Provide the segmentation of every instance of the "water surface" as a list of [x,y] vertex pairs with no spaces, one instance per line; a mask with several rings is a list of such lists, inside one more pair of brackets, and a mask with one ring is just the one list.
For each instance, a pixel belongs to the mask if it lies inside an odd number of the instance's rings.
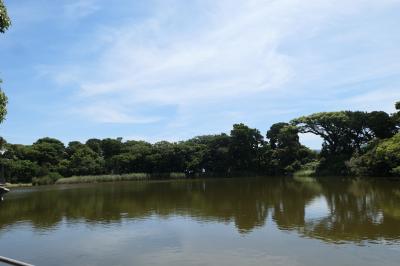
[[84,185],[55,186],[13,190],[0,205],[0,255],[22,260],[39,265],[253,265],[399,265],[400,257],[400,182],[379,181],[347,181],[336,179],[317,181],[306,179],[274,178],[244,178],[239,179],[182,180],[178,181],[109,183]]

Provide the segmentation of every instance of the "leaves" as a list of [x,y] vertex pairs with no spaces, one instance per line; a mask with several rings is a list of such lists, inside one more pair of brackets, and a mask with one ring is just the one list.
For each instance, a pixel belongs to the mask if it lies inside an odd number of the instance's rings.
[[2,0],[0,0],[0,33],[4,33],[11,25],[11,21],[8,15],[7,10]]

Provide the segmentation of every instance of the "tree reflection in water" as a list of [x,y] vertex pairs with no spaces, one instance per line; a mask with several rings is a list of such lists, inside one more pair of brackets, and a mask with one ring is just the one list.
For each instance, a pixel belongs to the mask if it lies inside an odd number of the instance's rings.
[[[318,181],[312,180],[296,180],[288,178],[250,178],[240,179],[187,180],[162,182],[138,182],[107,184],[79,185],[62,187],[53,187],[15,191],[0,206],[0,231],[21,222],[29,222],[36,230],[50,230],[57,227],[60,222],[64,220],[69,223],[80,221],[87,224],[106,223],[117,223],[124,219],[146,219],[155,215],[162,218],[177,216],[186,216],[198,221],[207,222],[233,222],[240,233],[246,234],[258,227],[264,227],[269,215],[279,229],[295,231],[303,236],[338,243],[350,241],[355,242],[382,240],[397,241],[400,237],[400,185],[394,182],[349,181],[327,180]],[[317,218],[306,218],[307,209],[311,202],[318,198],[324,199],[327,204],[326,216]]]

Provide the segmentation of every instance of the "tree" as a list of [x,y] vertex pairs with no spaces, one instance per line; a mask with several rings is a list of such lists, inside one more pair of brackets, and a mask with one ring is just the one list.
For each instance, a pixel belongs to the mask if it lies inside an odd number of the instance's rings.
[[373,137],[381,139],[384,139],[392,137],[395,134],[396,130],[396,122],[390,115],[385,112],[381,111],[374,111],[367,114],[368,119],[367,120],[367,126],[370,130]]
[[157,173],[180,172],[184,172],[184,166],[182,162],[181,158],[177,152],[176,144],[166,141],[161,141],[153,144],[153,150],[151,154],[145,158],[151,164],[152,172]]
[[199,167],[205,170],[208,175],[212,174],[219,175],[227,175],[229,172],[231,167],[230,163],[231,163],[229,147],[230,148],[231,139],[228,135],[223,133],[218,135],[211,135],[199,136],[188,141],[188,143],[192,143],[195,145],[200,145],[202,148],[201,154],[203,162],[199,163]]
[[264,167],[266,167],[267,173],[274,175],[285,174],[290,174],[299,169],[301,165],[309,162],[315,158],[315,154],[309,149],[300,143],[298,134],[300,129],[290,124],[281,122],[272,125],[266,136],[269,141],[270,149],[265,148],[264,150],[263,161],[267,160],[269,162],[264,163]]
[[301,133],[312,133],[320,136],[323,140],[323,145],[321,153],[321,162],[319,170],[328,174],[338,174],[343,175],[347,174],[347,169],[345,162],[356,152],[360,152],[363,147],[376,138],[387,138],[392,136],[395,132],[395,124],[392,118],[384,112],[371,112],[371,113],[356,111],[341,111],[339,112],[329,112],[317,113],[292,120],[292,124],[297,125]]
[[3,0],[0,0],[0,33],[4,33],[11,25],[11,21],[7,13],[7,10],[3,2]]
[[395,107],[397,111],[396,113],[392,114],[392,119],[393,119],[396,126],[397,133],[398,132],[400,132],[400,101],[399,101],[395,103]]
[[106,160],[110,158],[115,155],[119,154],[122,148],[122,138],[113,139],[109,138],[108,138],[101,140],[101,147],[102,153],[104,157]]
[[[2,0],[0,0],[0,33],[4,33],[11,25],[11,21],[7,13],[7,11],[5,5],[4,5]],[[0,87],[0,123],[4,121],[7,111],[6,107],[8,102],[7,96],[4,93],[1,89],[1,85]],[[2,82],[0,78],[0,86]]]
[[[0,123],[2,123],[4,120],[6,116],[7,112],[7,107],[8,99],[4,92],[2,90],[0,86]],[[1,86],[2,81],[0,78],[0,84]]]
[[73,152],[69,159],[68,170],[70,175],[96,175],[104,173],[104,160],[96,153],[87,146],[78,146]]
[[361,153],[356,153],[347,164],[353,174],[357,176],[400,176],[400,132],[391,138],[383,140],[377,140],[371,143],[366,147],[365,147]]
[[[342,111],[340,112],[327,112],[317,113],[292,120],[292,124],[297,126],[300,133],[312,133],[321,137],[323,140],[320,163],[316,173],[319,175],[330,175],[332,174],[343,175],[347,174],[347,168],[344,162],[349,159],[354,152],[353,143],[360,145],[361,141],[358,139],[354,139],[354,135],[358,135],[359,129],[351,130],[351,127],[359,128],[359,125],[363,123],[364,119],[356,119],[348,117],[349,112]],[[358,125],[350,125],[350,121],[357,122]]]
[[69,142],[67,148],[66,147],[66,151],[68,155],[68,156],[72,156],[78,149],[81,149],[86,147],[85,145],[78,141],[71,141],[73,142]]
[[[339,112],[326,112],[316,113],[308,116],[304,116],[293,120],[290,122],[294,125],[296,125],[301,133],[312,133],[321,137],[324,141],[323,146],[323,150],[329,153],[335,153],[348,152],[352,139],[348,134],[350,130],[349,124],[350,120],[347,112],[343,111]],[[358,120],[353,119],[354,122]]]
[[148,161],[147,162],[146,157],[152,153],[152,144],[142,141],[128,141],[122,144],[121,153],[118,154],[111,157],[109,161],[110,166],[115,173],[121,173],[144,172],[150,172],[151,168]]
[[42,167],[50,169],[57,166],[60,161],[65,158],[66,154],[65,147],[63,143],[57,139],[51,138],[45,137],[47,138],[42,138],[36,141],[32,146],[35,152],[35,156],[34,160]]
[[298,135],[299,131],[295,126],[289,125],[291,124],[280,122],[282,123],[277,123],[272,125],[270,129],[267,132],[266,136],[269,140],[269,143],[272,149],[285,147],[292,146],[299,146],[300,144]]
[[8,160],[4,161],[5,165],[5,176],[7,177],[7,181],[9,182],[16,183],[27,183],[32,181],[32,178],[36,177],[41,174],[40,173],[40,168],[37,164],[36,162],[33,162],[29,160],[12,159],[14,160]]
[[230,135],[231,139],[230,143],[229,150],[231,157],[233,170],[240,171],[257,171],[259,166],[258,155],[259,155],[259,151],[263,144],[263,136],[261,135],[259,130],[251,128],[243,124],[234,124]]
[[99,139],[92,138],[92,139],[87,140],[85,144],[86,145],[90,148],[95,152],[100,155],[102,155],[102,150],[101,145],[102,141]]

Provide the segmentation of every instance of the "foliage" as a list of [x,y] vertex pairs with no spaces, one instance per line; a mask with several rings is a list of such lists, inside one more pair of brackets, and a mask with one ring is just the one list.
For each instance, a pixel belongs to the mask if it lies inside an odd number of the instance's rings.
[[293,174],[296,177],[312,177],[316,175],[316,171],[319,165],[319,161],[315,160],[316,161],[312,161],[301,166],[301,168]]
[[[3,156],[8,159],[9,166],[6,171],[8,176],[16,182],[33,180],[35,184],[50,184],[55,182],[54,173],[67,177],[75,176],[72,180],[77,179],[77,175],[86,177],[78,180],[84,182],[121,179],[127,174],[138,173],[146,173],[153,177],[164,178],[175,178],[205,176],[266,175],[272,175],[291,174],[316,156],[311,151],[300,144],[297,127],[284,123],[279,129],[275,125],[268,135],[273,141],[269,143],[265,141],[259,130],[247,126],[243,124],[235,124],[229,135],[225,134],[204,136],[200,136],[186,141],[172,142],[163,141],[152,144],[142,141],[124,141],[120,138],[115,139],[107,138],[102,140],[96,139],[91,139],[84,143],[73,141],[66,146],[60,141],[53,138],[41,138],[31,145],[7,144],[7,151]],[[97,176],[103,176],[98,178],[88,178],[87,176]],[[271,131],[276,131],[274,136]],[[21,174],[22,170],[25,175]]]
[[375,139],[380,139],[389,138],[396,133],[396,124],[394,118],[386,113],[377,111],[373,112],[347,111],[342,111],[338,112],[327,112],[317,113],[292,120],[292,124],[298,126],[300,133],[312,133],[323,138],[323,144],[321,154],[321,162],[317,171],[321,175],[326,175],[331,174],[338,175],[344,175],[348,174],[348,169],[345,162],[350,159],[353,154],[361,151],[361,149],[371,141]]
[[5,175],[6,179],[7,182],[16,183],[29,183],[31,182],[33,177],[38,176],[40,172],[40,167],[36,164],[38,163],[27,160],[7,160],[3,159],[2,163],[4,164]]
[[229,146],[229,150],[231,157],[231,166],[233,171],[248,171],[258,169],[259,165],[258,164],[259,151],[263,144],[263,137],[259,130],[250,128],[243,124],[234,124],[231,132],[231,136]]
[[[60,141],[53,138],[41,138],[31,145],[9,144],[2,142],[6,150],[2,159],[7,180],[13,182],[29,182],[33,179],[35,184],[51,184],[63,176],[60,182],[95,182],[149,178],[173,178],[207,176],[220,176],[228,177],[242,175],[262,175],[267,176],[290,175],[357,175],[380,176],[400,175],[400,139],[396,124],[398,112],[390,115],[381,111],[367,112],[342,111],[319,113],[294,119],[291,123],[280,122],[272,125],[264,137],[259,130],[243,124],[234,124],[230,134],[223,134],[199,136],[185,141],[175,142],[161,141],[153,144],[143,141],[123,141],[122,138],[90,139],[84,143],[73,141],[66,146]],[[323,138],[322,150],[318,154],[301,144],[299,138],[299,133],[313,133]],[[144,173],[137,176],[132,173]]]
[[96,153],[88,147],[82,145],[72,151],[68,161],[64,162],[67,168],[63,168],[64,174],[67,176],[74,175],[102,174],[104,171],[104,160]]
[[0,33],[4,33],[11,25],[11,21],[7,13],[7,10],[2,0],[0,0]]
[[[0,88],[0,122],[1,124],[4,120],[6,116],[7,112],[7,108],[8,99],[4,92],[1,90],[1,86]],[[2,81],[0,78],[0,85],[1,85]]]
[[367,147],[359,154],[354,155],[349,162],[348,165],[353,174],[360,176],[400,176],[400,132],[391,138],[384,140],[376,141],[372,143]]
[[[0,0],[0,33],[4,33],[11,25],[11,21],[7,13],[7,10],[2,0]],[[6,107],[8,102],[7,96],[4,93],[1,89],[1,85],[0,87],[0,123],[4,121],[7,111]],[[2,82],[0,78],[0,86]]]
[[59,173],[55,172],[52,172],[47,175],[42,177],[36,177],[32,179],[32,183],[34,186],[41,185],[48,185],[55,184],[59,179],[63,178]]
[[309,162],[316,157],[315,153],[300,143],[298,134],[299,132],[298,128],[290,124],[281,122],[273,125],[267,133],[267,137],[269,140],[270,149],[264,151],[268,153],[265,157],[265,161],[271,163],[268,165],[270,174],[272,175],[285,174],[283,175],[291,174],[300,169],[301,165]]

